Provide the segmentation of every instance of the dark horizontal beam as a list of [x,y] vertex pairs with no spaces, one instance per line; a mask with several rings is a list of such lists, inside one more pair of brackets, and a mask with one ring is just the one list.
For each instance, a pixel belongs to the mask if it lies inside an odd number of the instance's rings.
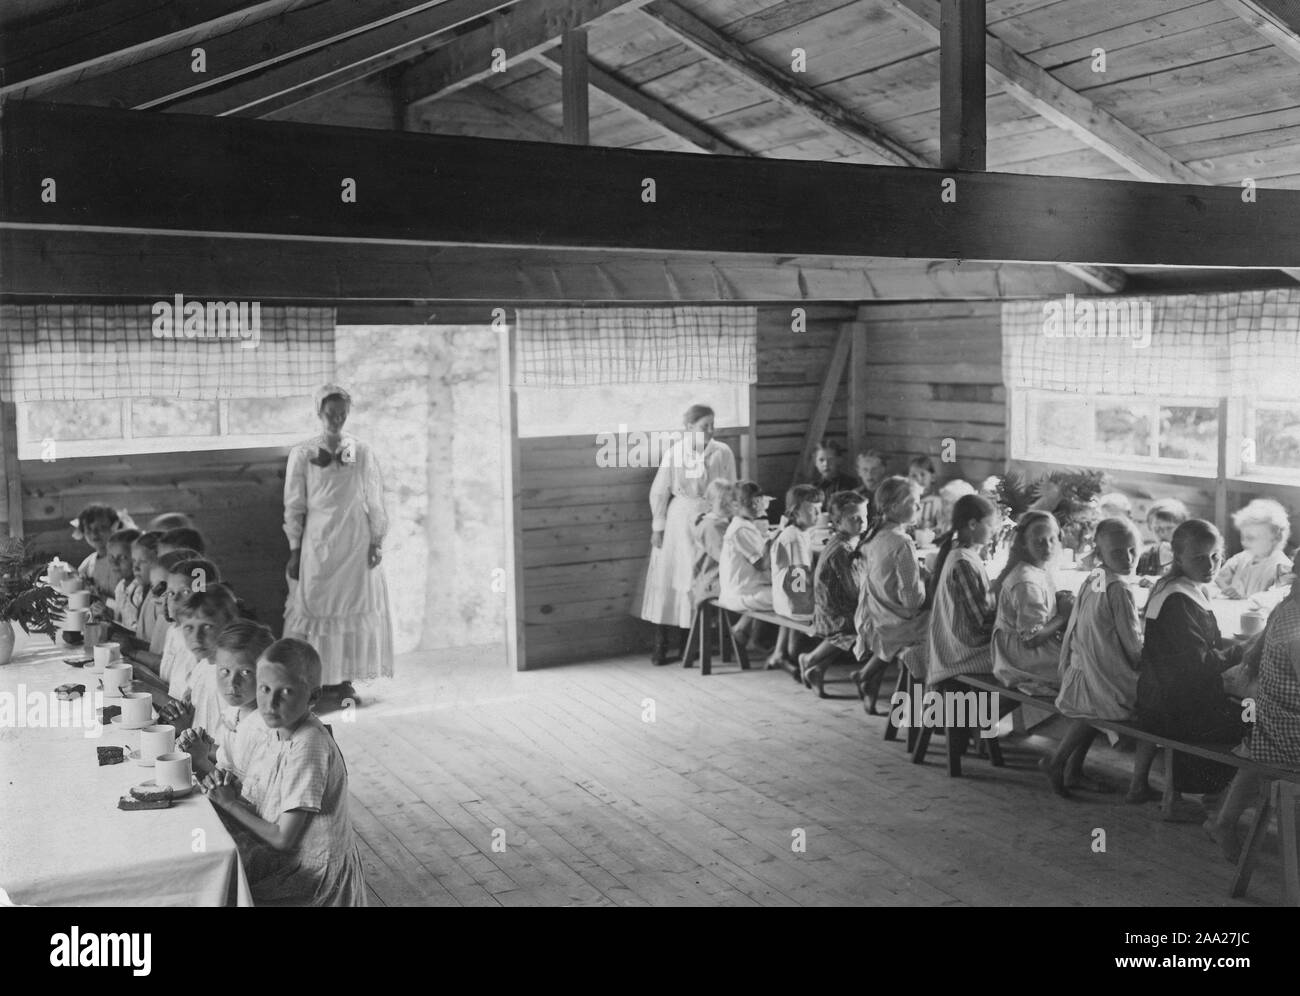
[[[0,112],[0,148],[4,149],[3,224],[204,234],[219,232],[275,237],[468,245],[945,259],[1247,267],[1300,266],[1300,190],[1260,190],[1255,204],[1243,203],[1238,188],[802,162],[489,140],[11,101]],[[57,180],[57,200],[41,200],[43,179]],[[345,178],[356,183],[356,203],[341,198]]]
[[496,304],[714,302],[1017,298],[1093,293],[1088,284],[1047,265],[885,259],[676,254],[378,244],[360,248],[345,242],[193,237],[65,230],[0,229],[0,258],[5,264],[3,291],[7,300],[170,300],[177,292],[193,299],[236,299],[328,304],[348,302],[457,301]]

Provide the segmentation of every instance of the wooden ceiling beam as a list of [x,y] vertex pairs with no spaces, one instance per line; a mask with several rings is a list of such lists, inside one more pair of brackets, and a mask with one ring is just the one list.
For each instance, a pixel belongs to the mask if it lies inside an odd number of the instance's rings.
[[493,17],[488,25],[470,32],[426,58],[416,61],[402,73],[397,83],[399,96],[409,106],[417,106],[493,76],[497,50],[504,52],[508,66],[533,58],[555,43],[565,31],[581,27],[613,11],[643,6],[650,0],[531,0]]
[[968,0],[942,0],[940,30],[941,105],[940,110],[940,164],[943,169],[985,170],[987,137],[986,115],[985,3]]
[[888,135],[872,123],[821,95],[812,88],[781,73],[740,44],[671,0],[657,0],[641,11],[689,46],[748,82],[767,97],[804,117],[812,118],[838,134],[846,136],[891,164],[903,166],[931,166],[926,158]]
[[297,4],[271,20],[248,25],[204,39],[207,72],[198,75],[191,70],[191,48],[179,47],[125,67],[85,78],[57,89],[47,98],[61,102],[97,106],[116,106],[144,110],[167,106],[232,84],[291,62],[320,54],[363,34],[419,15],[441,4],[436,0],[414,3],[409,0],[368,0],[364,4],[351,0],[325,0]]
[[[1257,209],[1243,212],[1237,188],[989,173],[949,175],[945,171],[515,142],[302,124],[9,101],[0,114],[0,146],[6,150],[0,225],[197,234],[226,233],[281,239],[373,241],[700,253],[877,256],[935,259],[1264,268],[1300,267],[1300,190],[1261,189]],[[956,201],[941,199],[956,179]],[[56,180],[58,196],[50,202],[48,178]]]
[[[1201,175],[1176,159],[1085,97],[1061,83],[1047,71],[989,32],[986,37],[986,56],[991,80],[1021,103],[1120,165],[1139,179],[1165,182],[1206,183]],[[939,44],[941,21],[939,0],[885,0],[893,14]]]
[[1300,4],[1293,0],[1221,0],[1222,4],[1252,27],[1259,34],[1276,47],[1294,59],[1300,62]]
[[24,229],[0,231],[0,256],[6,261],[5,301],[170,300],[179,290],[192,300],[274,300],[324,304],[355,302],[396,305],[411,301],[481,302],[486,308],[527,303],[712,303],[782,301],[1032,298],[1090,293],[1088,285],[1048,265],[973,263],[922,260],[632,253],[391,245],[358,246],[344,242],[265,241],[251,238],[211,239],[153,235]]
[[57,17],[10,32],[4,44],[5,62],[0,68],[0,97],[35,99],[75,80],[91,77],[113,68],[139,62],[163,52],[184,49],[187,62],[191,46],[213,36],[267,20],[290,9],[304,5],[306,0],[118,0],[89,12],[73,7]]
[[449,41],[448,32],[508,6],[518,0],[444,0],[333,43],[217,90],[201,93],[168,105],[165,111],[211,115],[264,116],[397,66],[429,52]]
[[[685,140],[702,152],[736,155],[752,155],[748,151],[681,114],[672,107],[634,87],[589,59],[588,74],[589,84],[644,121],[660,130],[667,135]],[[561,71],[558,48],[550,48],[534,57],[538,63],[557,73]]]

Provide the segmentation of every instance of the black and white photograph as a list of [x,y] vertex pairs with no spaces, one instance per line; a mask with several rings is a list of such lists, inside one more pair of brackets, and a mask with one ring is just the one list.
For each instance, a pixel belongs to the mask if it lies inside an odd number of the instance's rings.
[[[15,907],[1076,907],[1109,931],[1088,954],[1102,968],[1250,969],[1253,950],[1238,917],[1300,901],[1300,2],[1267,0],[6,0],[0,6],[0,905]],[[70,919],[33,951],[43,965],[150,970],[148,954]],[[1205,912],[1194,935],[1159,918],[1174,908]],[[181,929],[128,919],[123,930]]]

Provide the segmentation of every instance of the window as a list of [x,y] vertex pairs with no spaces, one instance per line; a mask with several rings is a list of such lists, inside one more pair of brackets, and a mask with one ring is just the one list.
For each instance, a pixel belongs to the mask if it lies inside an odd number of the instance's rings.
[[588,435],[620,431],[620,426],[645,431],[680,429],[684,412],[693,404],[706,404],[716,411],[716,428],[745,426],[749,424],[749,385],[740,383],[683,382],[627,385],[546,388],[521,386],[517,388],[519,436],[523,438],[532,437]]
[[1214,476],[1217,471],[1219,408],[1217,401],[1206,399],[1085,396],[1044,391],[1023,391],[1013,395],[1012,458],[1182,473],[1198,476]]
[[164,398],[143,398],[65,402],[20,402],[16,405],[18,428],[18,456],[24,460],[67,458],[124,454],[283,446],[299,442],[316,431],[310,395],[284,398],[205,401]]
[[1259,401],[1246,404],[1244,441],[1241,454],[1242,470],[1245,474],[1294,484],[1300,477],[1300,404],[1277,401]]

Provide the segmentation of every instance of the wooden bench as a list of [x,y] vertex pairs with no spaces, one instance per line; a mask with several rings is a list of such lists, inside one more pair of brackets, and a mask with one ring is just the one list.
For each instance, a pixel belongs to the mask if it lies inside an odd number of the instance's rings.
[[[1090,725],[1099,730],[1108,731],[1163,748],[1165,759],[1165,784],[1161,802],[1162,816],[1171,815],[1176,794],[1175,785],[1176,756],[1183,754],[1199,757],[1255,773],[1269,785],[1264,800],[1257,805],[1230,888],[1230,895],[1238,899],[1246,892],[1271,815],[1276,811],[1279,825],[1279,848],[1282,856],[1285,902],[1291,906],[1300,906],[1300,853],[1297,849],[1296,808],[1300,800],[1300,771],[1274,767],[1242,757],[1232,752],[1236,744],[1191,743],[1152,733],[1130,723],[1106,720],[1089,720]],[[1030,695],[978,676],[964,675],[954,679],[960,684],[982,693],[994,693],[1019,705],[1030,704],[1062,717],[1052,697]],[[922,730],[914,762],[922,761],[931,730]],[[949,775],[960,776],[960,756],[949,750]],[[999,755],[993,766],[1001,766]]]
[[[718,628],[719,654],[726,661],[728,647],[734,652],[742,670],[750,670],[749,654],[731,632],[730,616],[741,616],[795,630],[810,636],[816,635],[810,622],[801,622],[769,612],[757,610],[740,610],[720,605],[717,599],[707,599],[697,605],[683,655],[683,667],[692,667],[691,648],[698,634],[700,647],[699,664],[702,675],[710,675],[712,668],[712,658],[708,631],[708,613],[711,608],[715,611]],[[795,677],[799,677],[796,664]]]

